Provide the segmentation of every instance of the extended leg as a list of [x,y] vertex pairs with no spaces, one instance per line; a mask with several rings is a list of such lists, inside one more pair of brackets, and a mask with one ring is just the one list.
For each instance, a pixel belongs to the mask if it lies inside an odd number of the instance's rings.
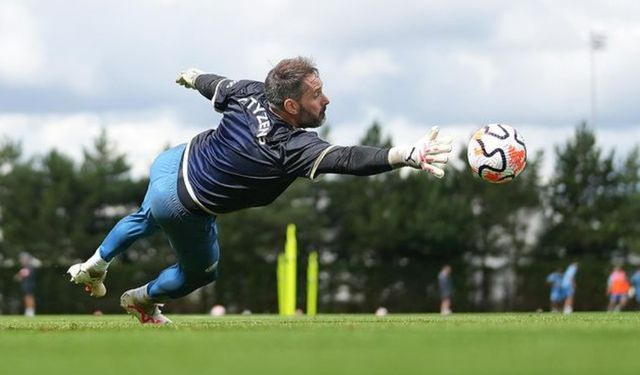
[[214,218],[190,217],[184,217],[180,219],[165,222],[163,228],[169,239],[170,243],[178,258],[178,263],[171,266],[162,271],[156,279],[143,286],[126,291],[121,298],[121,304],[124,309],[144,323],[164,324],[170,322],[159,310],[160,304],[165,301],[182,297],[203,286],[215,281],[218,276],[218,270],[219,248],[217,238],[217,231]]
[[149,283],[148,291],[151,298],[158,300],[173,299],[183,297],[198,288],[208,284],[216,280],[218,275],[218,263],[220,250],[218,243],[217,228],[214,217],[190,217],[161,223],[169,239],[171,246],[178,258],[178,263],[166,269],[154,280]]
[[75,283],[84,285],[86,290],[91,296],[99,298],[106,294],[106,289],[104,282],[109,264],[112,259],[123,252],[138,239],[151,234],[158,230],[158,227],[151,216],[151,211],[148,205],[148,199],[145,198],[141,208],[136,212],[127,216],[120,220],[108,234],[103,242],[96,251],[87,261],[73,265],[69,268],[67,272],[71,277],[71,281]]
[[[156,279],[141,287],[126,291],[121,298],[121,304],[124,309],[135,316],[143,323],[165,323],[169,321],[158,310],[159,303],[169,299],[182,297],[202,286],[213,282],[217,277],[217,265],[219,253],[215,217],[194,215],[188,212],[180,202],[177,192],[178,173],[180,162],[185,146],[183,145],[166,151],[158,158],[152,167],[148,197],[150,212],[149,216],[153,218],[153,222],[167,235],[170,244],[178,259],[178,263],[164,270]],[[113,253],[118,254],[119,249],[127,245],[125,241],[114,241],[110,248],[105,250],[105,258]],[[127,236],[115,236],[116,239]],[[105,244],[111,243],[105,239]]]
[[151,211],[146,198],[141,207],[138,211],[123,218],[116,224],[105,238],[98,249],[100,256],[104,261],[109,262],[116,256],[127,250],[136,240],[149,235],[159,230],[159,228],[156,224],[151,215]]

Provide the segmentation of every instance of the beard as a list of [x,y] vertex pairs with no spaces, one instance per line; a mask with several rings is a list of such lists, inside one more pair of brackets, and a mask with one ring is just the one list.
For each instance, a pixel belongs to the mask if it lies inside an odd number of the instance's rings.
[[322,111],[317,115],[315,115],[303,107],[301,107],[300,118],[298,122],[301,128],[316,128],[321,126],[325,121],[326,117],[325,115],[326,107],[322,109]]

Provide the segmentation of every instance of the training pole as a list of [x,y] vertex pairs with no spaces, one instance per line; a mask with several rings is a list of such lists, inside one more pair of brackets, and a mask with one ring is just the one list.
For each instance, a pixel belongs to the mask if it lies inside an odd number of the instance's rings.
[[277,260],[277,287],[278,303],[278,307],[279,315],[285,315],[285,280],[285,253],[279,253]]
[[287,227],[286,243],[285,248],[285,281],[285,291],[286,289],[285,298],[286,305],[285,308],[285,315],[291,316],[295,314],[296,306],[296,279],[297,251],[296,228],[295,224],[289,224]]
[[317,312],[318,279],[318,255],[316,251],[312,251],[309,255],[307,273],[307,316],[315,316]]

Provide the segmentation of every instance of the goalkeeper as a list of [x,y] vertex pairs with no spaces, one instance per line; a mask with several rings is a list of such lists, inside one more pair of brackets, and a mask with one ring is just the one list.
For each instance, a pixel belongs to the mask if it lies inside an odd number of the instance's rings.
[[161,153],[151,166],[149,187],[139,210],[121,219],[110,232],[88,261],[71,266],[68,271],[73,282],[80,284],[94,297],[102,297],[106,292],[104,282],[110,262],[138,239],[163,230],[179,262],[162,271],[157,278],[140,287],[126,291],[121,297],[121,307],[144,323],[162,324],[171,322],[159,310],[160,303],[185,296],[198,288],[215,281],[218,274],[219,247],[216,220],[219,215],[247,208],[267,205],[273,201],[298,177],[313,179],[320,175],[330,173],[368,176],[406,166],[423,170],[441,179],[451,148],[451,141],[439,138],[437,127],[413,145],[393,147],[389,149],[363,146],[341,146],[330,144],[308,129],[322,126],[329,100],[323,91],[323,85],[317,69],[310,59],[299,57],[280,61],[268,74],[264,83],[247,80],[234,80],[214,74],[206,74],[194,69],[181,72],[175,82],[187,88],[197,90],[212,103],[215,110],[223,114],[219,127],[197,134],[189,143],[177,146]]

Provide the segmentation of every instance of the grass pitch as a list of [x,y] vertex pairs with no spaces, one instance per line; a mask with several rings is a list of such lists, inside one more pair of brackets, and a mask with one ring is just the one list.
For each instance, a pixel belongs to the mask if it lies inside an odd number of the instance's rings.
[[99,316],[41,316],[31,319],[20,317],[0,316],[0,374],[173,374],[427,374],[451,373],[464,374],[509,374],[574,373],[579,374],[640,373],[640,313],[576,313],[569,316],[542,313],[538,314],[456,314],[445,317],[437,315],[391,315],[381,318],[368,315],[327,315],[315,317],[280,318],[275,316],[228,316],[220,318],[205,316],[170,316],[175,322],[170,327],[143,326],[125,315]]

